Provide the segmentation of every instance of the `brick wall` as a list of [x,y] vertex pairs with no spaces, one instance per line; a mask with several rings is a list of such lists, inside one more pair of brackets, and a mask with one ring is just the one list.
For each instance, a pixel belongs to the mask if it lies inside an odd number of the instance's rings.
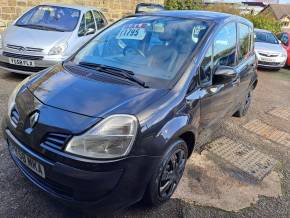
[[102,10],[109,21],[111,22],[120,18],[126,15],[134,13],[135,7],[137,3],[144,2],[149,2],[154,3],[163,4],[164,0],[86,0],[61,0],[63,1],[51,0],[44,1],[38,0],[0,0],[0,31],[2,31],[14,20],[18,17],[26,10],[36,5],[44,3],[53,2],[61,3],[65,4],[88,5],[96,7]]

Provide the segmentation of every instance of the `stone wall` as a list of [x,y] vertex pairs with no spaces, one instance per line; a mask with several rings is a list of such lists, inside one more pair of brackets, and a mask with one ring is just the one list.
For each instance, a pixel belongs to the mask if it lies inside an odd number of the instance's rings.
[[2,31],[14,20],[21,15],[25,11],[30,8],[36,5],[49,2],[53,3],[55,2],[64,4],[87,5],[93,6],[98,8],[102,10],[107,18],[109,22],[116,20],[126,15],[134,13],[135,7],[137,3],[144,2],[163,4],[164,0],[61,0],[63,1],[51,0],[44,1],[38,0],[0,0],[0,31]]

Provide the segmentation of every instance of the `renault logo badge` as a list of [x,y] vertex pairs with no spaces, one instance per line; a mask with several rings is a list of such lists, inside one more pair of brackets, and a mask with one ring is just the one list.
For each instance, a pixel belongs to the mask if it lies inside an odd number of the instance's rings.
[[33,128],[36,124],[38,122],[39,116],[39,112],[35,111],[37,112],[35,112],[30,116],[29,121],[30,128]]

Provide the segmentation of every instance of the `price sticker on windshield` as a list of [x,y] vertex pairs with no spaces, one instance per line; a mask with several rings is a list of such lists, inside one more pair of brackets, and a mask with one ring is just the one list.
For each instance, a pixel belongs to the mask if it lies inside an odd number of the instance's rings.
[[116,38],[119,39],[126,39],[139,40],[143,40],[145,38],[146,34],[146,24],[128,24],[130,25],[125,25],[118,34]]

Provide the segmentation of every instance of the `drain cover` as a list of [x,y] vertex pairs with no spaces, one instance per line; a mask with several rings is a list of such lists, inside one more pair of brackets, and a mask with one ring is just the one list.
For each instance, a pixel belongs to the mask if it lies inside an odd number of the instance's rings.
[[269,125],[264,123],[261,121],[257,119],[254,120],[244,125],[244,128],[254,133],[272,141],[290,147],[290,134],[286,132],[279,130]]
[[232,140],[226,137],[222,137],[217,139],[209,144],[209,152],[220,158],[241,171],[254,178],[260,181],[272,170],[275,165],[276,165],[277,161],[263,153],[262,153],[251,147],[243,145],[243,144]]
[[290,121],[290,108],[276,108],[276,109],[269,111],[269,114],[276,116],[280,118],[285,119]]

